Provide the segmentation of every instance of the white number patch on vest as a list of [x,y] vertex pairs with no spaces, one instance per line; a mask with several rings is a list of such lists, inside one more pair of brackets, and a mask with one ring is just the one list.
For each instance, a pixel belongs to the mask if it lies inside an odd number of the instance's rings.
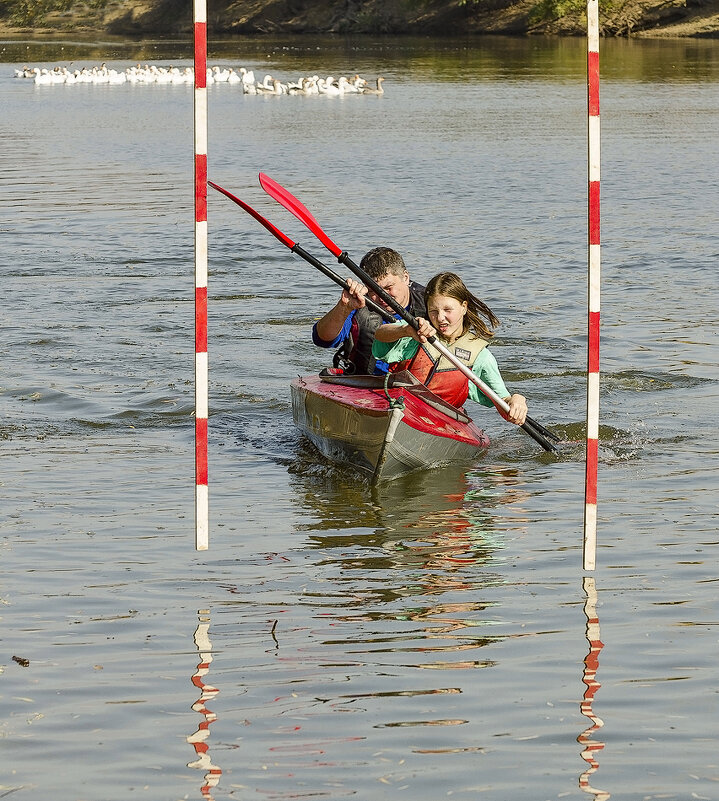
[[472,355],[470,351],[459,347],[455,349],[455,355],[459,358],[468,361],[470,360]]

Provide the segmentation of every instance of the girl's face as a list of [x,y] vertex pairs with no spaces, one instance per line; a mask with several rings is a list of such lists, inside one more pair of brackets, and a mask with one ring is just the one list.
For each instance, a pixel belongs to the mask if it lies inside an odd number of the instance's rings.
[[427,304],[427,308],[430,321],[442,338],[451,340],[460,336],[463,329],[464,318],[467,311],[467,301],[461,302],[452,297],[441,295],[432,295]]

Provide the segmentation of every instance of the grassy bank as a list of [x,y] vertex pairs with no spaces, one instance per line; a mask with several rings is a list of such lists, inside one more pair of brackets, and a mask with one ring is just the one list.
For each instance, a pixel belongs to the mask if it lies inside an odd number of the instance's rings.
[[[220,0],[210,6],[209,28],[212,33],[263,34],[299,33],[453,35],[478,34],[532,35],[583,35],[586,29],[585,0],[365,0],[250,0],[244,1]],[[181,0],[0,0],[0,30],[7,35],[47,35],[55,32],[88,31],[125,36],[156,36],[185,34],[191,31],[191,5]],[[600,25],[604,36],[719,36],[719,0],[600,0]]]

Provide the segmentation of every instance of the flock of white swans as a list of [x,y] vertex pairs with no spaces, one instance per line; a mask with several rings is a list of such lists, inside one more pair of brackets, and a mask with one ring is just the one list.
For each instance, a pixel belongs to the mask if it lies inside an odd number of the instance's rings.
[[[241,68],[212,66],[207,68],[206,84],[223,83],[238,85],[245,94],[321,94],[332,95],[357,94],[383,94],[383,77],[377,77],[374,86],[370,85],[363,77],[356,75],[350,78],[342,76],[336,79],[332,76],[322,77],[316,75],[300,77],[297,81],[282,82],[267,73],[262,80],[255,80],[254,71]],[[73,70],[63,66],[57,66],[52,69],[26,66],[15,70],[15,77],[32,80],[37,85],[81,84],[195,84],[194,71],[192,67],[179,68],[174,66],[138,65],[123,70],[109,69],[104,61],[100,66],[88,67]]]

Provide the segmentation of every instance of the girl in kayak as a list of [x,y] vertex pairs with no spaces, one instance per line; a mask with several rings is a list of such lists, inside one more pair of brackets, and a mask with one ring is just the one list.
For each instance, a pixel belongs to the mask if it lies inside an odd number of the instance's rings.
[[470,292],[459,276],[450,272],[443,272],[433,277],[427,285],[425,296],[429,320],[418,317],[419,331],[402,321],[383,325],[377,329],[372,350],[373,356],[390,364],[390,371],[408,370],[440,397],[460,409],[468,398],[486,406],[493,406],[492,402],[454,365],[428,342],[428,338],[436,335],[442,344],[509,405],[509,413],[503,415],[512,423],[524,425],[527,414],[527,399],[520,394],[510,394],[505,385],[495,359],[487,347],[499,322],[489,307]]

